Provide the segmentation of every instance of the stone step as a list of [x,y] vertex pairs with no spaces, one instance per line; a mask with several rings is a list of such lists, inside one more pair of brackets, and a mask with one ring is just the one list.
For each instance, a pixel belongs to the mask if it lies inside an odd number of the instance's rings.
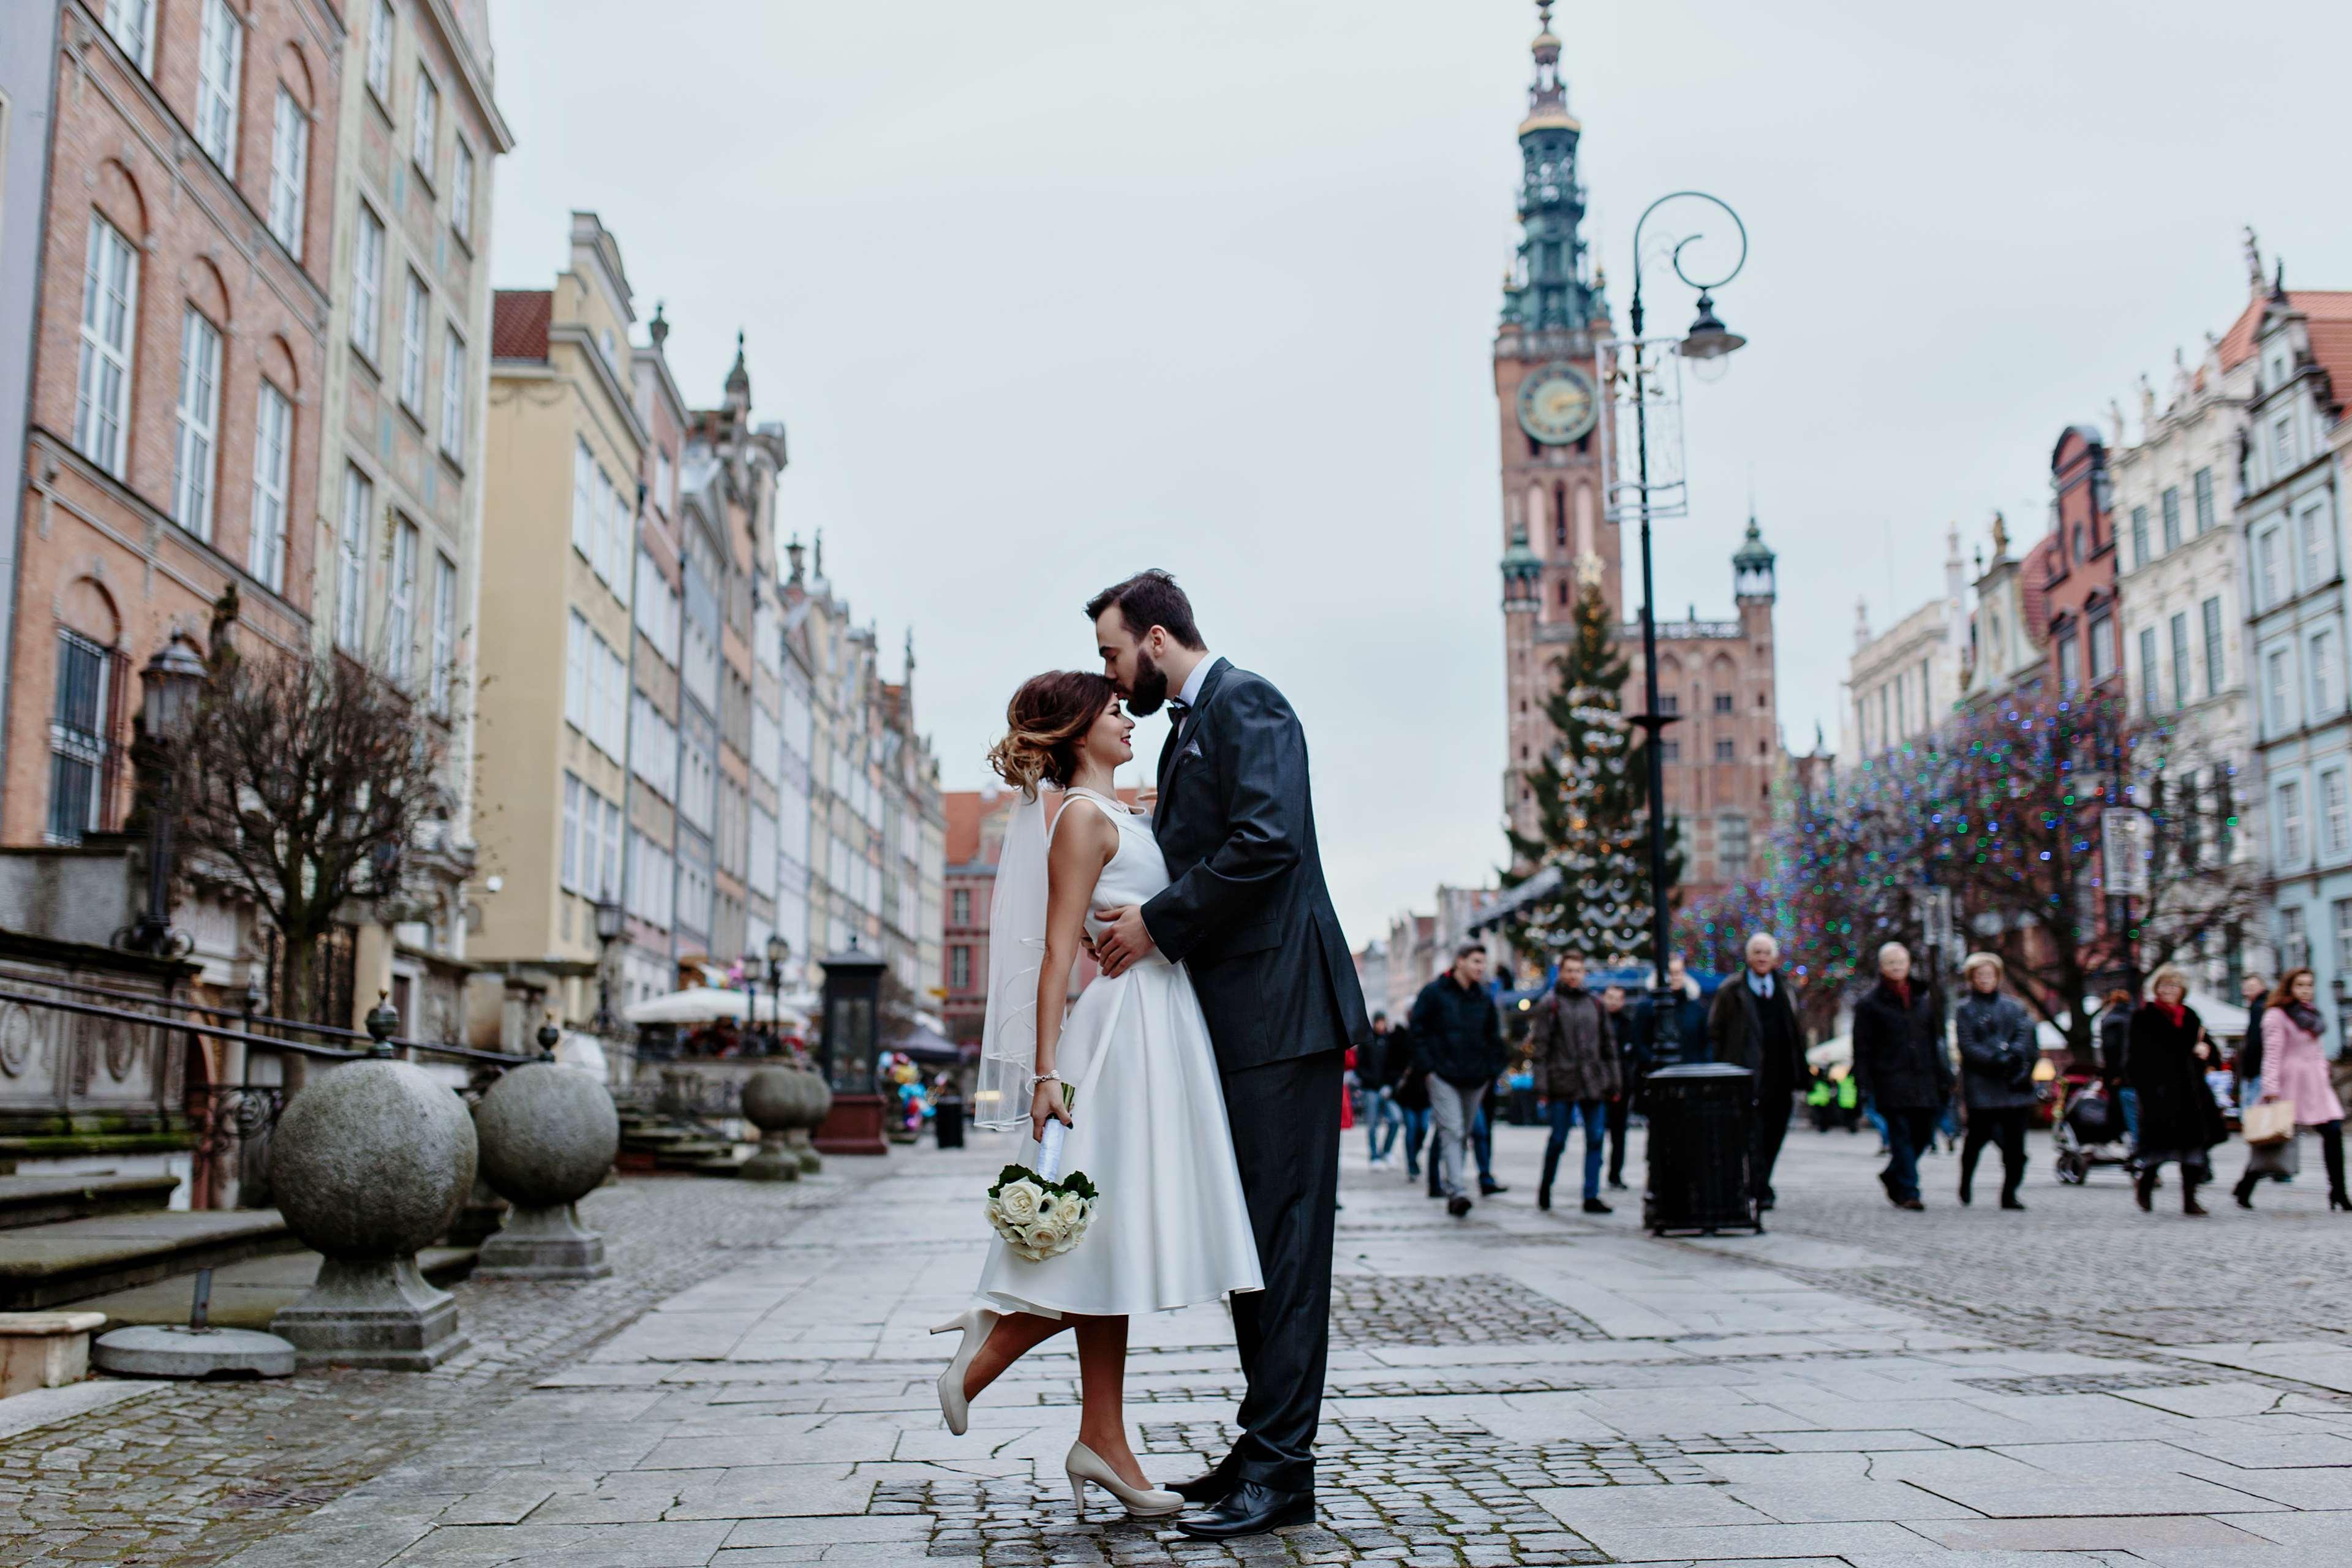
[[0,1231],[70,1220],[165,1210],[180,1179],[167,1174],[123,1175],[109,1172],[0,1176]]
[[0,1231],[0,1310],[25,1310],[58,1305],[274,1253],[299,1250],[299,1245],[276,1210],[150,1212],[79,1219]]
[[[209,1320],[214,1326],[266,1331],[276,1312],[305,1294],[316,1278],[320,1255],[306,1249],[252,1258],[215,1269]],[[193,1272],[78,1301],[77,1307],[107,1313],[111,1327],[131,1324],[186,1324],[193,1301]],[[472,1273],[477,1255],[472,1247],[434,1247],[418,1254],[419,1268],[429,1282],[444,1289]]]

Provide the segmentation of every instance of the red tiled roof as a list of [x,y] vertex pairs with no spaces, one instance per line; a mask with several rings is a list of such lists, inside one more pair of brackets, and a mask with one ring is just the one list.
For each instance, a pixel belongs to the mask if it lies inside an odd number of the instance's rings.
[[[2352,290],[2288,290],[2289,305],[2307,317],[2315,352],[2321,363],[2339,379],[2339,397],[2347,395],[2340,377],[2352,370],[2352,357],[2331,358],[2319,348],[2323,334],[2332,340],[2340,340],[2339,329],[2352,329]],[[2242,363],[2252,354],[2255,333],[2269,300],[2266,295],[2252,298],[2220,341],[2220,363],[2225,371]]]
[[499,359],[545,361],[547,355],[552,301],[552,290],[501,290],[494,292],[492,357]]

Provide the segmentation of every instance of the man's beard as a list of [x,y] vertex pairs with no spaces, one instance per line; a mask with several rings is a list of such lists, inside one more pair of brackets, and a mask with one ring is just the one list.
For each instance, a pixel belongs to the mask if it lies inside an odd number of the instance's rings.
[[1139,649],[1136,654],[1137,674],[1127,695],[1129,712],[1138,716],[1148,716],[1159,710],[1165,703],[1169,695],[1168,678],[1145,651]]

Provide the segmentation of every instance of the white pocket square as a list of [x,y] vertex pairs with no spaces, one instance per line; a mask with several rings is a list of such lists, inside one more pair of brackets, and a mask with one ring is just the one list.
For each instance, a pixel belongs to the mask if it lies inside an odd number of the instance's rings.
[[1189,742],[1180,752],[1180,757],[1197,757],[1202,754],[1197,742]]

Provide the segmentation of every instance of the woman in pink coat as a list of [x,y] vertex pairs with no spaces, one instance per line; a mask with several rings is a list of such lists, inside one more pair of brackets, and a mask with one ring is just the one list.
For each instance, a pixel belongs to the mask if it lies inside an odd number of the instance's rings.
[[[2344,1110],[2330,1083],[2329,1065],[2320,1044],[2326,1024],[2315,1006],[2316,979],[2309,969],[2289,970],[2275,990],[2261,1022],[2263,1049],[2260,1097],[2263,1102],[2284,1101],[2293,1105],[2297,1127],[2315,1127],[2320,1135],[2328,1181],[2330,1210],[2352,1210],[2352,1196],[2347,1196],[2342,1134]],[[2233,1191],[2240,1206],[2251,1207],[2251,1192],[2263,1173],[2249,1170]]]

